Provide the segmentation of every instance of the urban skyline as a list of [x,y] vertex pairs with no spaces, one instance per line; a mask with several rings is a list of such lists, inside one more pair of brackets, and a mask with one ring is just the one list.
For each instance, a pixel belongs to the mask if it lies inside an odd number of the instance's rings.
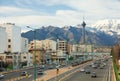
[[[120,0],[75,0],[34,0],[0,0],[0,81],[59,81],[100,81],[119,81],[120,79],[120,48],[120,19],[119,15],[120,11]],[[26,33],[21,33],[21,31],[24,32]]]

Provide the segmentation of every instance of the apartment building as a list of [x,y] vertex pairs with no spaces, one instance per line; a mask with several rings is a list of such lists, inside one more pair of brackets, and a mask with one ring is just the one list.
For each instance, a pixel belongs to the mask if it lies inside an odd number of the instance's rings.
[[0,54],[0,60],[5,63],[7,64],[11,64],[13,67],[13,69],[17,69],[20,68],[20,63],[21,59],[20,58],[20,54]]
[[28,39],[23,37],[21,37],[21,53],[28,53]]
[[8,46],[7,37],[7,33],[5,32],[5,28],[4,28],[0,26],[0,53],[5,53],[3,52],[7,51],[7,44]]
[[21,28],[16,26],[15,24],[11,23],[3,23],[5,24],[0,24],[1,27],[5,28],[6,33],[7,33],[8,38],[7,42],[8,41],[7,51],[11,52],[12,53],[20,53],[21,49]]
[[26,64],[23,66],[27,66],[28,67],[33,65],[32,61],[32,57],[33,58],[31,53],[22,53],[21,56],[21,67],[24,65],[22,64]]
[[20,56],[21,58],[20,54],[21,50],[21,28],[12,23],[3,23],[5,24],[0,24],[0,27],[4,28],[4,29],[6,33],[6,34],[4,32],[4,35],[8,34],[7,35],[7,39],[6,40],[6,36],[4,36],[3,35],[4,41],[5,42],[7,43],[1,46],[5,46],[8,48],[5,50],[3,50],[5,54],[1,54],[1,57],[4,57],[3,61],[5,61],[5,63],[14,65],[13,66],[13,69],[18,69],[20,65],[19,65],[21,61]]
[[[34,40],[30,42],[30,44],[29,44],[29,51],[30,51],[30,53],[32,53],[33,54],[33,62],[34,62],[34,55],[36,53],[36,62],[37,64],[40,64],[47,61],[46,60],[50,60],[51,58],[47,58],[50,57],[50,52],[52,52],[52,51],[56,51],[56,42],[52,40],[46,39],[46,40]],[[49,56],[47,57],[47,56]]]
[[57,39],[57,50],[62,50],[63,52],[63,54],[67,54],[67,42],[63,40]]

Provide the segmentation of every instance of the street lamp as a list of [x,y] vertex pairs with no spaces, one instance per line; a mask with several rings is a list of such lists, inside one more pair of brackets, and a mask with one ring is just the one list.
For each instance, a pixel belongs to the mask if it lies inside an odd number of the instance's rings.
[[34,49],[34,63],[33,61],[34,65],[34,81],[36,81],[36,29],[32,28],[29,26],[26,27],[29,28],[33,30],[34,34],[34,46],[35,44]]

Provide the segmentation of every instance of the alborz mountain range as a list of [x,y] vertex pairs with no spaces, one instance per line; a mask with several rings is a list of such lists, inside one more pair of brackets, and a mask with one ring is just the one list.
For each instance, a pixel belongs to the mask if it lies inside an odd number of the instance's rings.
[[[101,46],[111,46],[119,42],[120,40],[120,20],[116,19],[105,19],[107,20],[103,20],[99,21],[92,25],[88,27],[87,25],[86,27],[85,34],[86,44],[93,44]],[[56,41],[58,38],[62,40],[65,40],[70,43],[77,44],[79,43],[80,44],[82,40],[82,26],[80,25],[76,25],[78,26],[66,26],[62,27],[48,26],[45,27],[43,26],[39,29],[34,30],[36,31],[36,39],[38,40],[51,39]],[[22,37],[28,38],[29,40],[30,41],[34,39],[34,33],[32,30],[24,33],[22,33]]]

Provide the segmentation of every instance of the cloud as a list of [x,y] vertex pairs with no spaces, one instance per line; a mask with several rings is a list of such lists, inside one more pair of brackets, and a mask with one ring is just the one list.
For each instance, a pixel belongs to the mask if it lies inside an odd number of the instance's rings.
[[78,1],[72,0],[62,0],[64,1],[58,0],[43,0],[42,3],[43,4],[48,6],[61,5],[65,5],[72,8],[76,11],[83,14],[87,15],[93,18],[96,17],[94,18],[99,17],[96,19],[106,18],[104,17],[108,18],[109,16],[109,18],[114,16],[115,14],[117,18],[118,16],[119,18],[119,14],[116,15],[116,13],[120,13],[119,9],[120,11],[120,4],[119,6],[120,2],[119,0],[91,0],[93,1],[89,0],[76,0]]
[[34,14],[35,15],[45,15],[46,13],[36,11],[29,9],[20,8],[16,7],[2,6],[0,6],[0,16],[15,16],[28,15]]
[[[14,0],[14,5],[10,6],[0,6],[0,22],[10,22],[15,23],[20,26],[25,26],[30,25],[35,27],[38,26],[44,26],[49,25],[58,26],[73,25],[81,24],[81,23],[83,19],[83,15],[85,18],[85,22],[86,20],[87,25],[91,24],[97,21],[97,20],[111,18],[120,18],[119,15],[120,11],[120,1],[116,0],[75,0],[55,0]],[[58,5],[61,6],[63,6],[62,9],[57,9]],[[64,6],[70,7],[72,9],[64,9]],[[49,12],[50,11],[51,11],[54,10],[54,12],[54,13]],[[46,11],[48,11],[47,12],[43,12],[40,10]],[[56,10],[53,9],[55,9],[56,6]]]
[[25,9],[14,7],[1,6],[0,7],[0,14],[4,14],[13,13],[11,14],[16,13],[20,13],[27,12],[31,12],[32,10]]
[[28,26],[26,25],[37,26],[45,26],[49,25],[58,26],[64,26],[66,24],[67,25],[71,25],[75,23],[71,21],[74,21],[72,19],[70,20],[69,21],[68,23],[68,19],[70,18],[64,19],[59,16],[41,16],[31,15],[29,16],[24,16],[10,17],[0,17],[0,22],[4,23],[8,22],[15,23],[18,25],[23,26],[23,25],[26,26],[24,25]]

